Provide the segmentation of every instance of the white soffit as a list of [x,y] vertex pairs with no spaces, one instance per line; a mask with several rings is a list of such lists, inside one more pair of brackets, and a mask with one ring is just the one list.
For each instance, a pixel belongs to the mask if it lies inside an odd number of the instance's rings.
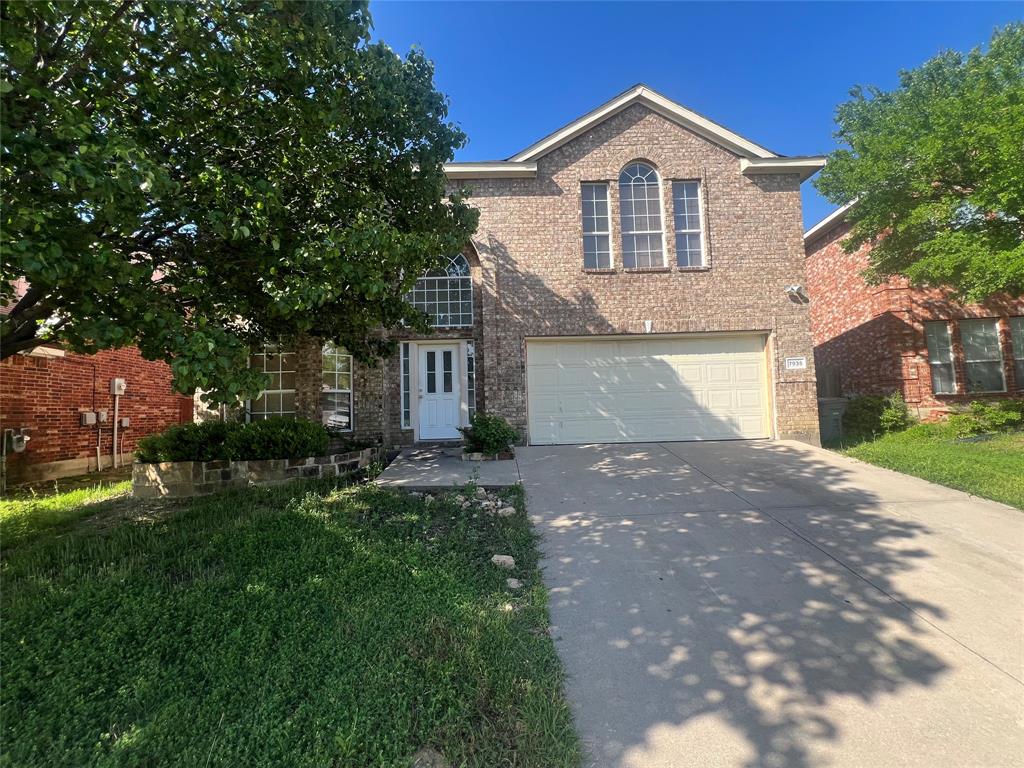
[[845,215],[847,211],[855,205],[858,200],[854,200],[837,209],[807,230],[804,234],[803,238],[806,242],[818,234],[827,230]]
[[821,156],[811,156],[807,157],[781,157],[761,159],[755,159],[741,158],[740,163],[741,173],[748,176],[773,174],[796,173],[800,175],[800,181],[805,180],[826,165],[826,158]]
[[636,103],[643,104],[652,110],[713,142],[741,155],[759,158],[776,158],[777,154],[748,140],[701,115],[688,109],[642,84],[633,87],[596,109],[537,142],[509,159],[512,163],[534,160],[550,152],[587,131],[602,121]]
[[444,164],[444,172],[450,179],[506,178],[532,178],[536,176],[537,164],[532,162],[487,161],[485,162],[453,162]]

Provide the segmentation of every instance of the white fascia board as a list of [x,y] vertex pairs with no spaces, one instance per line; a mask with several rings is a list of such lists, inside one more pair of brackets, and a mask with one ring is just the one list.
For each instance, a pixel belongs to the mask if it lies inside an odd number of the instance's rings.
[[855,199],[837,209],[807,230],[804,234],[803,238],[806,243],[808,241],[818,234],[827,230],[835,223],[844,217],[847,212],[856,204],[857,200]]
[[637,85],[589,113],[553,133],[509,159],[514,162],[535,160],[591,129],[597,124],[636,103],[641,103],[670,120],[739,155],[760,158],[773,158],[778,156],[769,150],[754,143],[697,113],[690,110],[643,85]]
[[537,164],[529,162],[493,161],[485,162],[460,162],[446,163],[443,169],[448,178],[455,179],[513,178],[535,178],[537,171]]
[[759,158],[754,159],[740,158],[740,171],[745,175],[788,174],[795,173],[800,175],[800,180],[804,181],[826,165],[826,158],[822,156],[812,156],[810,157],[791,157]]

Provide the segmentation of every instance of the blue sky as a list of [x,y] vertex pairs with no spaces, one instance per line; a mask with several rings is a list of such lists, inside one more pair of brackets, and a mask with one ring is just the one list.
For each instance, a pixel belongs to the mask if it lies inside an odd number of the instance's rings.
[[[469,144],[457,155],[459,160],[504,159],[640,81],[758,143],[785,155],[824,154],[834,148],[833,112],[854,84],[873,84],[887,89],[896,86],[899,69],[914,68],[943,49],[967,50],[986,44],[995,28],[1024,16],[1021,3],[807,3],[433,2],[371,1],[376,36],[401,54],[418,44],[435,64],[437,87],[451,98],[451,116],[469,136]],[[805,223],[810,226],[833,209],[807,181],[803,189]]]

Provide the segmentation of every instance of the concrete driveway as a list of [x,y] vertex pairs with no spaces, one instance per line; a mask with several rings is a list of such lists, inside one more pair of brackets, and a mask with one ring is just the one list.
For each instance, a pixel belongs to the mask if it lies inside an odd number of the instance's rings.
[[530,512],[541,531],[555,640],[568,672],[568,692],[592,765],[638,768],[729,767],[1020,766],[1024,754],[1024,512],[796,443],[767,441],[540,447],[517,451]]

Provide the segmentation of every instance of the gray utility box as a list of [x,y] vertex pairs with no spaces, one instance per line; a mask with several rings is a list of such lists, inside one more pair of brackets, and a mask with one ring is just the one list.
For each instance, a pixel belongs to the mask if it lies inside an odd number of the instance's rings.
[[841,442],[843,435],[842,418],[848,401],[844,398],[818,398],[819,426],[821,441],[825,444]]

